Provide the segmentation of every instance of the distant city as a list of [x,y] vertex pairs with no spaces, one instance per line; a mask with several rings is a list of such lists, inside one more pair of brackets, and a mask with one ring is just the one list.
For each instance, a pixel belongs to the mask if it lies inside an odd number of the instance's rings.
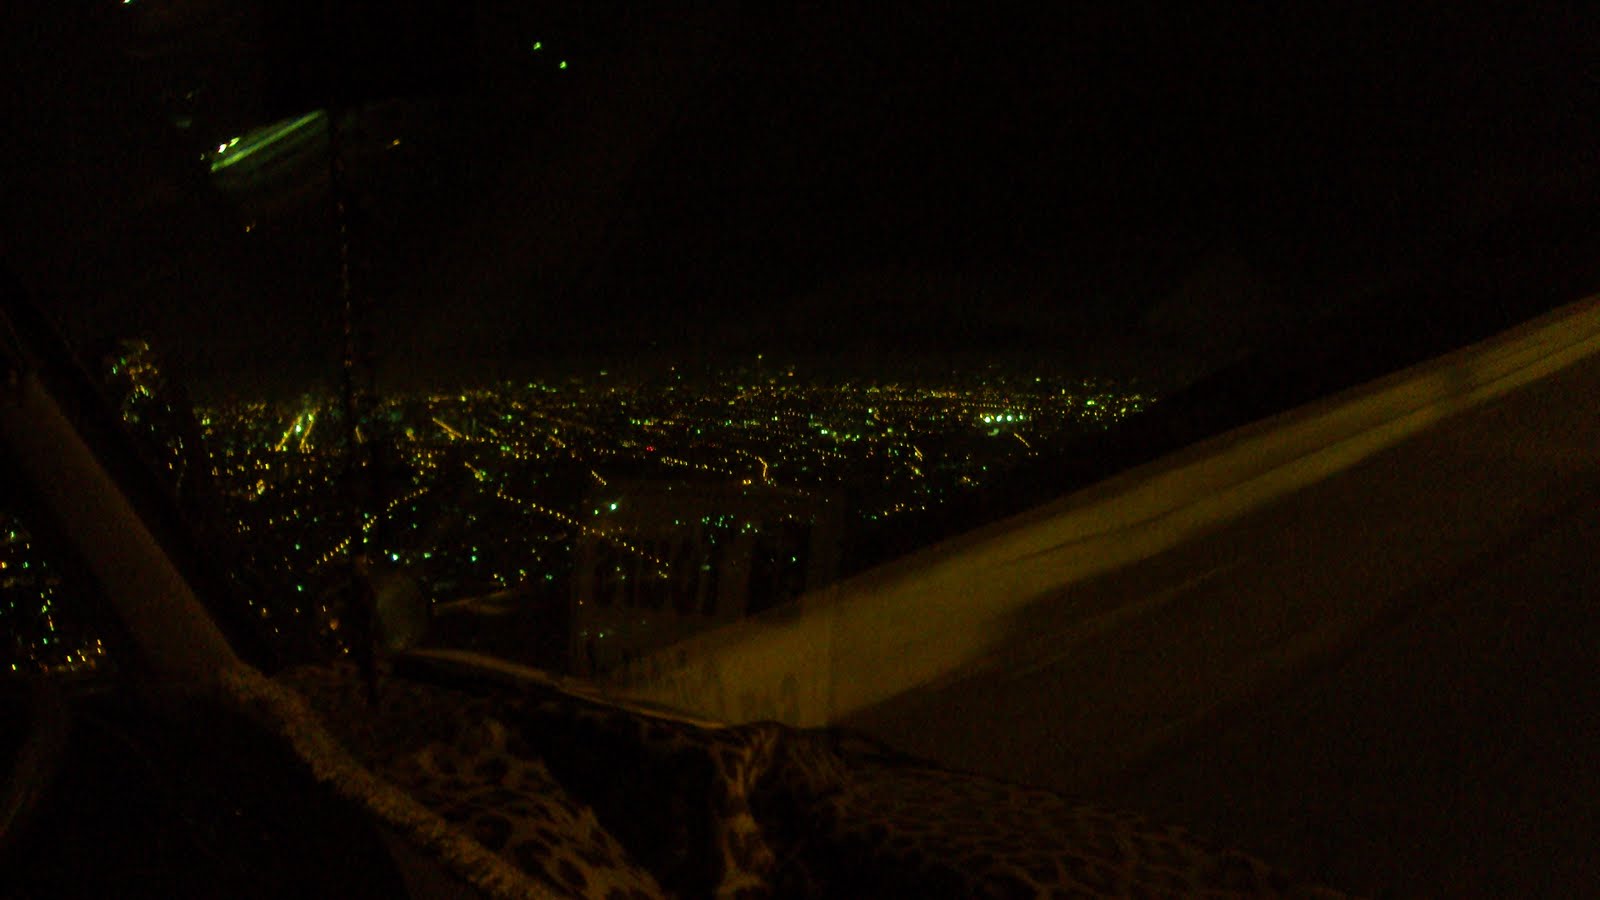
[[[192,414],[211,472],[185,453],[177,419],[186,418],[144,345],[129,341],[106,365],[124,420],[146,434],[176,486],[204,484],[238,548],[228,555],[245,597],[270,632],[299,647],[310,635],[331,641],[340,625],[336,594],[354,552],[413,579],[430,599],[443,640],[555,667],[589,672],[698,627],[775,607],[840,575],[838,546],[861,532],[935,509],[1090,431],[1101,430],[1146,409],[1155,399],[1131,384],[985,371],[893,378],[817,377],[763,360],[707,375],[668,369],[650,377],[622,378],[602,369],[561,379],[498,384],[473,390],[392,394],[365,405],[353,430],[337,395],[308,394],[287,403],[243,400],[194,407]],[[57,635],[51,595],[28,567],[26,543],[14,537],[1,546],[0,614],[12,620],[11,670],[90,665],[100,650],[93,637]]]

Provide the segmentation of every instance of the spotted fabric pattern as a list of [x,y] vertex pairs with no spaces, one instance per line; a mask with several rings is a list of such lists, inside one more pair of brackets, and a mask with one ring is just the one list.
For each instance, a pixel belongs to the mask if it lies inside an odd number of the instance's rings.
[[507,748],[511,732],[492,699],[414,681],[390,680],[375,707],[367,701],[365,682],[353,666],[299,667],[280,674],[276,680],[300,693],[356,759],[535,880],[555,896],[624,900],[641,900],[666,896],[654,878],[633,860],[585,804],[573,799],[538,759],[514,754]]
[[1214,848],[1180,828],[1156,825],[1139,816],[1071,802],[1056,793],[938,767],[891,749],[865,736],[842,732],[792,732],[756,793],[756,818],[775,832],[768,838],[787,854],[780,862],[777,892],[790,897],[882,896],[1034,898],[1081,897],[1184,898],[1343,897],[1339,892],[1295,883],[1257,859],[1239,852]]
[[950,770],[903,754],[863,735],[838,730],[794,729],[771,722],[722,726],[625,706],[544,683],[515,684],[448,677],[389,679],[375,708],[353,667],[304,667],[281,674],[278,680],[300,692],[356,757],[559,896],[628,898],[1037,897],[1341,897],[1332,890],[1293,882],[1250,855],[1214,847],[1177,828],[1075,802],[1049,791]]

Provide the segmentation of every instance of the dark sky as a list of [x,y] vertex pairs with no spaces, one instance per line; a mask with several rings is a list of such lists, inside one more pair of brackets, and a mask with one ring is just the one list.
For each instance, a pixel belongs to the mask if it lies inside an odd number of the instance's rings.
[[[1520,3],[1494,13],[1474,4],[1353,5],[1120,3],[1015,13],[987,4],[644,4],[536,8],[484,3],[465,25],[415,0],[430,17],[350,18],[365,40],[336,42],[366,78],[351,129],[358,285],[377,298],[378,352],[393,373],[509,371],[533,358],[637,354],[1009,352],[1062,356],[1124,353],[1176,328],[1179,343],[1305,316],[1448,247],[1498,217],[1551,206],[1594,205],[1594,114],[1600,89],[1591,15]],[[228,90],[204,115],[243,124],[268,106],[313,105],[324,70],[285,72],[285,34],[320,45],[301,23],[256,26],[246,5],[146,1],[137,41],[118,10],[65,24],[39,12],[10,55],[23,89],[8,118],[34,124],[7,137],[11,264],[82,326],[156,331],[204,375],[322,370],[332,351],[332,240],[317,158],[242,196],[216,189],[168,121],[159,90],[185,68]],[[572,65],[559,75],[524,49],[538,38]],[[394,135],[405,152],[374,153]]]

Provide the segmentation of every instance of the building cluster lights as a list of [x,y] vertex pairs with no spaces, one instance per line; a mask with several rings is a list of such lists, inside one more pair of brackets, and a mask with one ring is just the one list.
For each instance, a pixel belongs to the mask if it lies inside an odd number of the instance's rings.
[[[415,572],[437,601],[506,589],[558,594],[569,581],[579,540],[593,538],[647,563],[641,571],[665,579],[681,561],[640,536],[626,495],[604,496],[619,485],[643,481],[718,485],[735,492],[781,490],[812,498],[853,498],[846,516],[863,528],[930,510],[988,483],[1015,464],[1143,410],[1152,401],[1137,391],[1108,384],[974,375],[807,383],[786,367],[727,371],[698,384],[678,372],[653,380],[629,381],[618,375],[505,384],[465,391],[389,394],[371,411],[367,429],[387,446],[382,471],[348,473],[343,414],[334,397],[308,395],[289,402],[235,401],[195,411],[219,497],[264,585],[256,613],[275,626],[296,622],[308,595],[320,596],[359,540],[383,560]],[[118,378],[129,379],[129,415],[143,415],[162,398],[158,373],[146,357],[135,351],[112,360]],[[697,515],[680,517],[681,527],[748,533],[748,522],[706,523]],[[0,554],[0,578],[24,573],[30,558]],[[369,506],[354,532],[351,509]],[[40,627],[60,624],[52,606]],[[703,560],[684,559],[697,572]]]

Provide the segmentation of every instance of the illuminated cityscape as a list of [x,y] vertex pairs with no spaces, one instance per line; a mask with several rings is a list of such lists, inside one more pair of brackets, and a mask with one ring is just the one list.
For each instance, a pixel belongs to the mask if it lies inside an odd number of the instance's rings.
[[[379,461],[354,478],[344,478],[346,430],[334,398],[309,395],[290,402],[225,404],[200,409],[199,425],[215,457],[224,503],[269,590],[260,615],[276,622],[325,615],[320,598],[351,555],[348,510],[353,502],[365,510],[360,533],[369,557],[416,577],[443,609],[469,608],[472,598],[496,598],[490,608],[538,617],[557,658],[571,627],[563,612],[578,591],[597,590],[592,569],[573,582],[580,547],[604,548],[612,578],[628,578],[624,568],[669,582],[681,566],[702,566],[661,531],[668,518],[684,529],[750,529],[764,501],[751,499],[762,491],[843,504],[843,540],[866,527],[937,507],[1074,436],[1109,425],[1146,408],[1149,396],[1107,383],[999,377],[910,382],[863,379],[804,380],[790,366],[764,373],[753,367],[693,378],[672,370],[657,378],[625,380],[607,373],[452,392],[403,394],[386,397],[372,416]],[[662,511],[640,519],[623,485],[684,485],[681,517]],[[757,588],[737,608],[760,609],[774,602]],[[703,498],[721,489],[730,507],[714,511]],[[527,656],[528,647],[496,646],[497,651]],[[538,661],[554,665],[561,659],[537,654]]]
[[0,252],[0,464],[0,897],[914,896],[1054,895],[1583,896],[1599,893],[1600,647],[1600,305],[1600,4],[1198,4],[630,3],[96,0],[15,4],[6,19],[5,233]]
[[5,674],[45,671],[60,673],[92,670],[105,663],[106,648],[102,639],[84,619],[62,609],[62,594],[67,590],[58,564],[35,546],[35,538],[16,516],[0,511],[0,620],[8,645],[3,648]]
[[[371,461],[350,470],[347,427],[335,396],[307,394],[289,401],[238,400],[196,407],[191,420],[175,404],[146,345],[127,341],[104,362],[124,421],[152,445],[151,463],[165,468],[191,516],[204,517],[208,498],[236,536],[236,580],[266,627],[294,647],[338,627],[337,589],[347,573],[354,542],[376,564],[412,576],[432,599],[442,640],[489,648],[551,667],[595,664],[594,638],[627,634],[640,646],[639,624],[667,635],[683,633],[684,613],[705,625],[768,608],[840,575],[838,546],[982,488],[1019,465],[1146,409],[1153,399],[1133,387],[1100,381],[984,372],[900,378],[818,377],[763,361],[725,371],[690,374],[671,367],[651,377],[623,378],[601,369],[579,376],[456,391],[391,394],[378,404],[359,439],[375,450]],[[211,458],[205,497],[182,449],[186,420]],[[7,587],[11,616],[30,604],[48,613],[49,591]],[[69,657],[42,653],[47,629],[11,657],[54,668]],[[499,624],[490,629],[474,623],[486,614]]]

